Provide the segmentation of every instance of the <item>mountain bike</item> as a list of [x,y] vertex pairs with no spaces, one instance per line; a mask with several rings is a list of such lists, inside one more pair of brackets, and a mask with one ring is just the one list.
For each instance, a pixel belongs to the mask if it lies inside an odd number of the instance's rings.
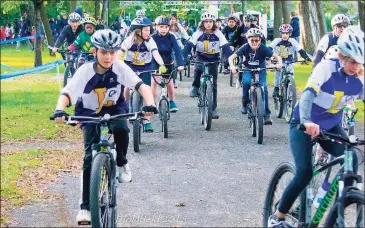
[[275,67],[267,67],[263,68],[257,68],[253,69],[243,68],[239,68],[237,72],[251,72],[251,85],[249,89],[249,102],[247,106],[248,112],[248,117],[250,125],[252,129],[252,137],[257,137],[257,143],[262,145],[263,141],[263,128],[264,124],[265,106],[264,90],[263,86],[259,81],[259,72],[263,70],[275,70]]
[[[140,150],[139,146],[141,143],[141,133],[143,128],[144,130],[143,120],[146,120],[143,118],[139,118],[141,119],[131,121],[133,128],[133,143],[134,151],[136,152],[140,152]],[[143,104],[143,99],[139,92],[131,89],[130,92],[129,100],[130,108],[131,112],[137,112],[141,111]],[[149,72],[155,73],[157,71],[155,70],[147,70],[149,71],[134,72],[138,75]]]
[[[136,121],[145,115],[141,112],[136,112],[134,113],[122,114],[111,116],[108,113],[100,117],[78,116],[67,116],[65,122],[70,125],[76,125],[80,120],[84,123],[96,123],[100,130],[100,142],[92,145],[92,165],[90,177],[90,203],[91,223],[92,227],[116,227],[117,219],[117,205],[116,190],[118,183],[116,176],[116,149],[115,142],[110,141],[111,134],[108,124],[112,119],[123,119],[132,117]],[[81,225],[90,225],[88,224],[78,224]],[[50,119],[55,120],[52,116]]]
[[210,130],[211,128],[212,121],[213,103],[213,76],[209,74],[209,67],[207,67],[211,64],[217,64],[221,61],[208,62],[204,62],[195,60],[196,61],[191,61],[195,64],[203,64],[203,69],[204,69],[203,73],[201,77],[201,82],[199,90],[198,103],[199,113],[201,116],[201,124],[205,125],[205,130]]
[[[169,102],[167,98],[168,91],[167,87],[168,83],[172,80],[173,76],[177,71],[178,70],[174,70],[169,74],[152,74],[152,77],[156,84],[158,84],[161,88],[161,94],[158,102],[159,112],[159,117],[161,121],[162,125],[162,131],[164,134],[164,138],[168,138],[168,121],[170,118],[170,111]],[[156,77],[160,77],[159,78],[157,82]]]
[[299,63],[308,64],[308,61],[304,60],[305,61],[287,61],[283,63],[283,68],[281,72],[281,76],[279,88],[279,95],[274,97],[274,101],[275,113],[278,118],[282,118],[284,116],[285,120],[289,123],[292,115],[293,110],[297,100],[296,91],[296,87],[294,77],[294,69],[293,63]]
[[[362,177],[353,171],[353,157],[355,152],[360,150],[355,146],[364,145],[365,141],[357,139],[353,134],[348,137],[344,137],[324,131],[321,131],[320,135],[312,140],[315,144],[319,140],[328,140],[340,144],[345,145],[344,155],[335,158],[325,165],[318,168],[314,165],[313,177],[310,184],[306,188],[300,195],[291,208],[286,216],[287,220],[289,219],[294,226],[305,227],[318,227],[325,214],[328,213],[323,227],[364,227],[364,204],[365,200],[363,190]],[[287,185],[292,178],[295,172],[294,165],[288,162],[283,162],[275,170],[272,176],[266,193],[265,204],[263,212],[263,226],[267,227],[268,218],[277,208],[279,204],[281,196]],[[327,172],[325,180],[322,182],[327,184],[328,190],[319,204],[317,209],[312,212],[313,197],[314,199],[313,188],[313,179],[323,172]],[[340,169],[330,183],[328,181],[332,167],[341,163]],[[348,187],[344,185],[345,180],[352,180],[356,183]],[[299,125],[297,129],[305,131],[304,125]],[[283,179],[286,182],[284,186],[279,185]],[[336,198],[329,211],[327,211],[334,198]],[[289,174],[289,180],[283,178]]]

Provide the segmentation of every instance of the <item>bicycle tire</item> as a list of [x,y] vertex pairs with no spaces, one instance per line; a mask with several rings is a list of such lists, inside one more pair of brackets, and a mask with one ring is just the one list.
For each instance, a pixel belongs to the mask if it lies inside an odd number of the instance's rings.
[[198,101],[200,117],[200,122],[203,126],[205,123],[205,115],[206,113],[205,108],[206,110],[205,101],[205,91],[203,86],[201,86],[199,90],[200,90],[199,95],[199,101]]
[[[287,173],[292,173],[294,176],[295,172],[295,169],[293,164],[288,162],[283,162],[277,166],[272,175],[267,189],[265,199],[263,211],[263,227],[267,227],[268,225],[268,219],[270,215],[274,213],[278,206],[280,201],[280,199],[276,202],[274,202],[275,192],[278,187],[279,182],[282,177]],[[300,197],[300,205],[294,205],[295,210],[299,208],[298,216],[297,218],[299,223],[304,217],[305,213],[304,208],[302,202],[303,198],[301,197],[302,195]]]
[[248,116],[250,120],[250,125],[251,129],[252,137],[256,137],[257,135],[256,117],[254,113],[256,112],[256,107],[253,99],[253,95],[250,88],[249,92],[250,102],[250,103],[248,107]]
[[139,120],[135,120],[134,122],[133,120],[133,142],[134,150],[135,152],[139,152],[140,150],[139,146],[140,144],[140,139],[141,129],[140,122]]
[[[278,118],[282,118],[284,109],[284,97],[285,91],[284,89],[283,93],[279,93],[279,96],[278,97],[274,97],[275,111],[276,117]],[[283,86],[284,85],[281,85],[281,89]]]
[[168,109],[168,105],[167,100],[163,99],[160,103],[160,111],[162,126],[162,130],[164,134],[164,138],[168,138],[168,124],[167,126],[168,118],[168,114],[167,116]]
[[219,73],[223,73],[222,72],[223,67],[221,63],[219,63]]
[[[351,190],[347,192],[346,192],[344,205],[345,203],[345,208],[354,203],[358,205],[360,205],[360,210],[358,214],[357,212],[357,218],[355,219],[359,219],[360,225],[359,227],[364,227],[364,202],[365,200],[364,193],[359,190]],[[338,210],[336,203],[331,207],[331,208],[327,217],[325,223],[324,227],[337,227],[336,225],[337,215],[338,217],[337,208]]]
[[182,73],[183,72],[179,71],[179,81],[182,81]]
[[209,130],[211,129],[212,119],[212,115],[213,109],[212,111],[213,105],[213,94],[212,85],[211,81],[208,80],[206,83],[205,98],[206,109],[204,110],[206,111],[204,124],[205,128],[205,130]]
[[292,117],[292,113],[297,100],[296,92],[296,88],[294,79],[291,77],[289,77],[289,82],[287,86],[285,97],[286,104],[284,104],[284,115],[287,122],[289,123]]
[[189,79],[191,71],[190,66],[191,66],[190,62],[187,66],[187,76]]
[[[108,197],[112,197],[110,195],[112,190],[111,187],[111,172],[109,160],[109,156],[104,153],[98,153],[93,159],[91,172],[90,179],[90,203],[91,223],[92,227],[107,227],[110,225],[108,220],[110,216],[109,215],[110,210],[109,205],[103,210],[107,209],[106,214],[106,224],[101,222],[101,218],[102,218],[101,214],[103,214],[101,210],[102,205],[99,201],[102,197],[99,196],[100,192],[100,186],[102,179],[102,175],[101,175],[103,168],[105,168],[108,182],[107,184],[108,190]],[[110,200],[106,201],[110,203]]]
[[132,102],[133,112],[136,112],[141,111],[141,95],[136,91],[133,92]]
[[69,79],[72,78],[72,74],[70,66],[67,66],[65,69],[63,80],[63,86],[64,88],[67,84]]
[[257,107],[256,112],[257,132],[258,133],[257,138],[257,142],[258,144],[262,144],[263,142],[263,131],[264,121],[263,123],[264,117],[264,105],[263,92],[261,88],[256,88],[255,92],[256,94],[256,99],[255,97],[257,104],[256,102]]

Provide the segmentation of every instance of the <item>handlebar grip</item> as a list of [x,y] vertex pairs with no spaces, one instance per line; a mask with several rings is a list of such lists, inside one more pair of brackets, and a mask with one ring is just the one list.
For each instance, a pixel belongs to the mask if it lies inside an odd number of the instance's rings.
[[301,131],[305,131],[306,130],[306,126],[305,128],[304,124],[299,124],[297,127],[297,129]]

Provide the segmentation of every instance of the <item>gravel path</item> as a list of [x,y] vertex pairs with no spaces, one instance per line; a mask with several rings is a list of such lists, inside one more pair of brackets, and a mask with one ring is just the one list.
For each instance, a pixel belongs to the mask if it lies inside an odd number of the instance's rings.
[[[173,115],[169,123],[169,139],[164,139],[160,129],[160,122],[154,121],[155,134],[142,134],[141,152],[137,155],[130,146],[128,157],[133,176],[133,182],[119,185],[117,194],[118,200],[118,226],[157,226],[161,227],[204,226],[208,227],[223,226],[227,227],[238,226],[262,226],[262,210],[266,188],[270,177],[276,166],[283,161],[292,161],[288,145],[288,125],[285,121],[273,117],[273,126],[264,126],[264,145],[258,145],[255,138],[251,137],[247,117],[242,115],[239,111],[241,90],[229,87],[229,77],[221,74],[219,78],[218,110],[220,114],[220,120],[213,120],[212,131],[206,131],[200,123],[196,101],[188,96],[192,80],[185,77],[177,90],[177,101],[180,111]],[[80,182],[78,177],[66,176],[61,176],[55,184],[51,185],[52,191],[63,194],[65,199],[34,205],[26,206],[14,212],[15,222],[11,226],[32,226],[36,227],[45,226],[77,226],[75,219],[79,207],[78,203],[80,196],[79,190]],[[362,127],[359,132],[364,132]]]

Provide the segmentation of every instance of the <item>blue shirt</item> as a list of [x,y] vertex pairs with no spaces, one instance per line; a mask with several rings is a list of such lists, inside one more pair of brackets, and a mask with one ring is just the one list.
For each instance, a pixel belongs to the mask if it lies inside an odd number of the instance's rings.
[[173,62],[174,60],[173,56],[175,55],[176,60],[178,66],[184,66],[184,64],[182,54],[180,48],[174,35],[170,33],[168,33],[164,36],[163,36],[158,33],[154,34],[152,37],[156,43],[158,50],[158,51],[162,58],[165,64],[169,64]]
[[248,43],[247,43],[237,50],[235,53],[238,56],[242,56],[246,57],[243,59],[245,59],[243,63],[244,66],[250,69],[259,68],[257,67],[262,68],[266,67],[266,58],[268,58],[272,57],[273,53],[273,51],[267,47],[263,45],[260,45],[256,51],[252,50]]
[[[311,121],[319,125],[321,129],[328,130],[341,123],[342,117],[342,111],[348,102],[357,98],[360,93],[363,89],[364,81],[364,77],[356,77],[353,75],[348,75],[344,73],[338,59],[331,59],[329,60],[324,60],[319,63],[308,80],[306,87],[304,91],[309,90],[315,95],[315,99],[313,101],[311,113]],[[294,107],[293,118],[295,120],[300,121],[299,107],[299,103]]]

